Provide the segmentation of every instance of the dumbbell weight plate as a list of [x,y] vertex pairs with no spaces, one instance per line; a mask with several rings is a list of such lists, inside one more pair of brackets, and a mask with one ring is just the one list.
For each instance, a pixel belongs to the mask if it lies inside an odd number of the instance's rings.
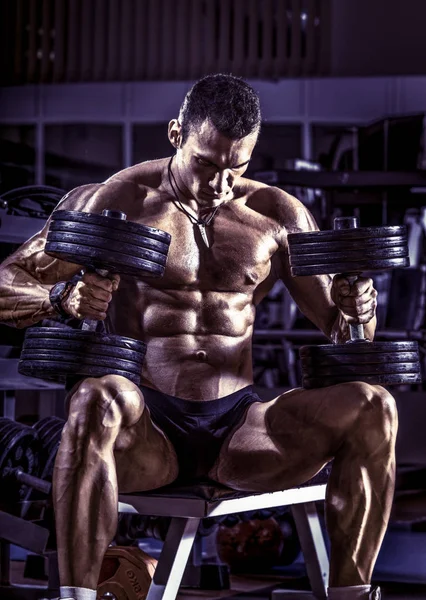
[[319,357],[325,357],[331,355],[342,355],[346,356],[382,353],[402,353],[406,352],[415,353],[418,357],[418,346],[417,342],[407,341],[377,342],[371,342],[367,340],[365,342],[347,343],[343,344],[311,345],[302,346],[299,350],[300,357],[316,359]]
[[111,241],[136,245],[142,248],[150,249],[160,253],[160,254],[167,255],[169,248],[169,244],[143,235],[133,233],[104,227],[91,224],[68,221],[55,220],[50,223],[49,232],[62,232],[75,235],[78,234],[87,235],[91,235]]
[[[27,330],[19,363],[18,370],[21,374],[44,378],[55,378],[79,375],[86,376],[98,377],[108,374],[122,375],[139,386],[146,345],[140,341],[119,336],[86,331],[43,327],[44,328],[31,328]],[[41,348],[34,347],[34,344],[41,345],[54,342],[55,348],[48,349],[45,345]],[[111,351],[115,354],[119,354],[124,351],[126,357],[109,356]]]
[[[300,243],[295,244],[292,237],[290,237],[291,247],[295,249],[293,254],[296,256],[303,254],[311,254],[333,252],[351,252],[356,245],[353,240],[344,241],[340,240],[329,242],[318,242],[313,241],[302,244]],[[368,239],[368,238],[362,240],[362,248],[368,251],[375,249],[389,248],[396,247],[406,246],[408,239],[407,235],[401,236],[393,236],[389,237]]]
[[14,505],[24,499],[28,490],[27,486],[23,485],[7,473],[19,467],[25,472],[31,475],[37,476],[39,469],[38,457],[39,445],[37,435],[32,428],[4,417],[0,418],[0,472],[2,480],[0,487],[0,505]]
[[54,463],[60,442],[63,428],[65,424],[64,420],[54,416],[44,418],[32,426],[38,434],[42,450],[41,451],[42,458],[41,465],[41,472],[40,477],[45,480],[52,481]]
[[342,383],[353,382],[363,382],[375,385],[389,386],[396,385],[409,385],[421,383],[421,379],[418,373],[401,373],[403,374],[364,375],[356,376],[352,375],[344,376],[320,377],[303,377],[302,384],[305,389],[310,389],[328,387]]
[[120,348],[128,349],[145,355],[146,349],[146,344],[139,340],[122,336],[107,334],[100,334],[95,332],[83,330],[75,330],[66,328],[48,327],[34,327],[27,329],[25,336],[25,344],[27,340],[47,340],[62,341],[66,349],[68,342],[73,342],[99,346],[110,346]]
[[95,248],[62,242],[49,242],[47,241],[45,245],[45,251],[48,255],[73,263],[93,269],[105,269],[111,273],[119,273],[125,275],[140,277],[161,277],[164,273],[164,266],[158,264],[153,262],[126,254]]
[[404,268],[409,266],[409,259],[408,255],[402,258],[384,258],[377,260],[365,259],[367,260],[355,260],[353,261],[348,258],[345,262],[336,262],[330,261],[325,264],[314,262],[308,265],[291,267],[291,274],[294,276],[305,276],[338,273],[345,273],[367,271],[383,271],[396,268]]
[[122,220],[97,214],[74,211],[58,210],[53,213],[51,217],[51,221],[68,221],[104,227],[108,229],[116,230],[151,238],[169,245],[171,240],[171,234],[156,228],[126,220]]
[[304,365],[304,377],[327,377],[354,376],[355,380],[357,376],[380,374],[382,375],[389,374],[420,373],[420,362],[397,362],[392,363],[356,364],[351,364],[333,365],[328,367],[322,366],[312,365],[308,367]]
[[167,256],[163,254],[150,249],[143,248],[136,244],[127,243],[120,241],[98,237],[94,234],[88,234],[60,232],[53,232],[49,231],[47,237],[47,249],[50,248],[52,243],[61,244],[74,244],[95,249],[101,252],[105,250],[144,259],[163,266],[166,264]]
[[342,262],[349,262],[360,261],[364,262],[367,260],[372,261],[381,259],[398,258],[404,258],[408,256],[408,248],[406,245],[387,248],[377,248],[369,250],[362,248],[332,252],[321,252],[309,254],[304,252],[303,254],[291,256],[291,266],[308,265],[321,263],[332,264]]
[[[139,362],[143,360],[144,354],[134,350],[113,346],[109,346],[105,344],[86,344],[80,341],[68,341],[66,345],[66,350],[74,352],[76,354],[84,353],[88,355],[100,355],[104,357],[114,357],[120,359]],[[58,351],[63,351],[64,347],[63,341],[59,340],[44,340],[40,339],[28,339],[25,343],[25,351],[31,351],[34,353],[48,351],[56,351],[56,356]]]
[[301,347],[299,352],[303,374],[303,387],[307,388],[322,387],[350,381],[361,381],[383,385],[408,384],[421,382],[420,366],[417,342],[366,342],[361,342],[331,345],[305,346]]
[[380,238],[391,238],[397,236],[407,236],[407,226],[394,226],[388,227],[359,227],[347,229],[341,229],[290,234],[288,236],[289,243],[293,246],[299,245],[303,246],[308,243],[336,242],[340,243],[375,239]]
[[[125,360],[101,355],[90,355],[83,352],[78,353],[76,352],[61,350],[61,361],[68,363],[72,363],[79,367],[83,366],[88,368],[92,367],[104,367],[107,369],[117,369],[130,372],[136,375],[140,375],[142,363],[138,361]],[[59,360],[57,351],[36,351],[24,350],[21,354],[21,360],[28,363],[41,361],[47,365],[49,363],[55,363]]]

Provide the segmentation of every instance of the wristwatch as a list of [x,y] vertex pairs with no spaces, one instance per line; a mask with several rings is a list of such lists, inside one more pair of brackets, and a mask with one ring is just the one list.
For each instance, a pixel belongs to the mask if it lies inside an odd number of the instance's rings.
[[63,318],[68,319],[72,316],[64,310],[62,304],[69,296],[71,292],[75,285],[75,281],[69,280],[71,281],[61,281],[55,284],[51,289],[49,293],[49,298],[50,302],[56,313],[60,315]]

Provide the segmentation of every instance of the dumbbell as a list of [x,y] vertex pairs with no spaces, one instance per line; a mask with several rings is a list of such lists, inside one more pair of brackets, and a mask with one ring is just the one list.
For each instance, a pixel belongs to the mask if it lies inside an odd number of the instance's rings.
[[1,483],[0,504],[10,506],[33,498],[33,490],[40,492],[45,496],[50,494],[54,463],[65,421],[56,417],[48,417],[36,423],[31,427],[5,417],[0,417],[0,473]]
[[[104,210],[102,215],[72,211],[59,210],[53,213],[45,247],[46,254],[73,263],[78,264],[103,276],[114,273],[139,277],[161,277],[164,273],[171,238],[170,234],[155,228],[126,220],[126,215],[119,211]],[[70,377],[80,375],[97,377],[108,374],[119,374],[139,385],[143,359],[146,351],[144,342],[127,337],[96,332],[97,321],[85,319],[81,329],[46,327],[32,327],[27,330],[18,367],[19,372],[25,375],[46,378]]]
[[[328,231],[289,234],[288,238],[291,272],[293,276],[307,276],[321,274],[343,273],[352,285],[362,271],[382,271],[409,266],[407,234],[405,226],[379,227],[358,227],[357,219],[353,217],[341,217],[334,220],[334,230]],[[383,385],[415,384],[421,382],[420,362],[417,342],[407,341],[383,342],[372,342],[364,338],[364,330],[361,324],[350,324],[350,340],[343,344],[335,344],[302,346],[299,351],[303,378],[302,383],[304,388],[319,388],[345,382],[358,381]]]

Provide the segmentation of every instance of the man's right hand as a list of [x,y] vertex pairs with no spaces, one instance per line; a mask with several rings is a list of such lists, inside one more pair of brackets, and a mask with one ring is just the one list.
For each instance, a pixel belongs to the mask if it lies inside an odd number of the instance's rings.
[[117,290],[121,277],[117,274],[112,274],[107,277],[101,276],[94,272],[85,272],[82,278],[74,288],[68,297],[62,304],[63,309],[73,317],[79,319],[84,319],[105,320],[109,304],[112,298],[112,292]]

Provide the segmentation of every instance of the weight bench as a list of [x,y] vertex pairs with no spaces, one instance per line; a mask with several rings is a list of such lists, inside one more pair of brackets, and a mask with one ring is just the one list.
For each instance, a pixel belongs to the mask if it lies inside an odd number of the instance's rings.
[[[146,600],[175,600],[177,595],[192,548],[200,521],[206,517],[215,517],[240,512],[290,505],[294,517],[309,579],[313,594],[319,599],[326,598],[328,581],[329,567],[328,556],[315,502],[325,500],[325,489],[330,469],[329,465],[312,479],[301,487],[270,493],[249,493],[237,492],[209,481],[193,486],[184,486],[178,487],[172,484],[156,490],[137,493],[119,494],[119,512],[171,517],[171,521],[155,573]],[[273,593],[276,600],[282,590]]]

